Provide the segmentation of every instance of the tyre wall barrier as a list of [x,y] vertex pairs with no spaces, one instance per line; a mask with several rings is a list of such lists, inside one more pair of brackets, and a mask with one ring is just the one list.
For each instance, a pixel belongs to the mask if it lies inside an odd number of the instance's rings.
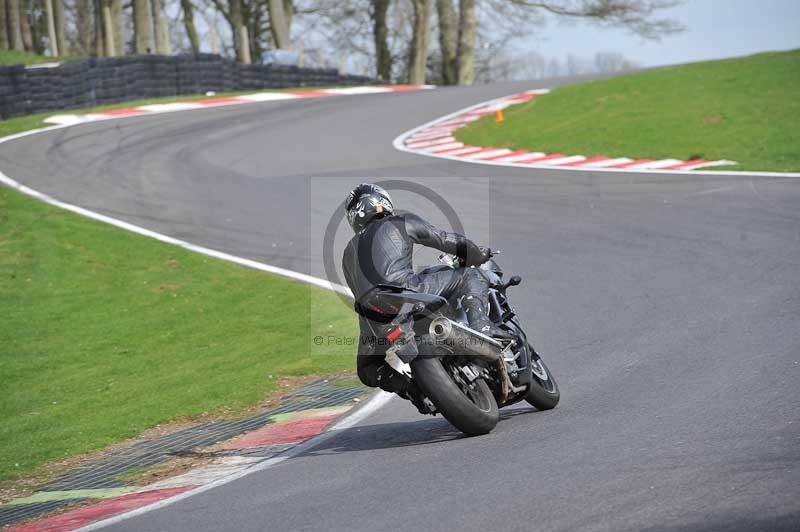
[[320,69],[281,65],[243,65],[217,55],[208,54],[170,56],[139,55],[105,58],[90,58],[49,67],[0,66],[0,119],[42,112],[94,106],[148,98],[217,92],[309,86],[348,85],[363,85],[377,82],[369,77],[341,74],[335,69]]

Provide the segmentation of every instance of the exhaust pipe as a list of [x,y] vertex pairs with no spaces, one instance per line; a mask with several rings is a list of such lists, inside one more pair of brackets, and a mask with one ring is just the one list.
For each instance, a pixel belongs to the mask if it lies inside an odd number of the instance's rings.
[[455,354],[483,359],[489,362],[496,363],[502,359],[504,346],[497,340],[467,327],[446,317],[437,317],[429,324],[429,333],[432,339],[438,344],[443,344],[452,349]]
[[495,366],[499,374],[500,394],[500,401],[505,403],[511,390],[518,392],[524,389],[514,386],[510,379],[505,366],[504,352],[509,346],[505,346],[497,340],[465,326],[446,317],[439,317],[430,322],[429,333],[432,339],[438,344],[443,344],[452,349],[454,354],[469,357],[479,358]]

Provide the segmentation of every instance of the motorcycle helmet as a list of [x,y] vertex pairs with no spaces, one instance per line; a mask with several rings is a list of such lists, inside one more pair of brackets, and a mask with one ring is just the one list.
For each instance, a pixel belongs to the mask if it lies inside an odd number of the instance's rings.
[[357,186],[349,193],[345,201],[345,213],[348,221],[354,232],[359,233],[370,221],[393,214],[394,209],[392,201],[387,191],[378,185],[364,183]]

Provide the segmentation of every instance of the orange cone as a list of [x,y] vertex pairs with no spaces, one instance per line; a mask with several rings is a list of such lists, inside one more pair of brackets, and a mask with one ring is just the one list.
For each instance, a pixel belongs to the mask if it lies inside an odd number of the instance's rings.
[[498,108],[495,112],[495,122],[503,122],[504,120],[504,115],[502,110]]

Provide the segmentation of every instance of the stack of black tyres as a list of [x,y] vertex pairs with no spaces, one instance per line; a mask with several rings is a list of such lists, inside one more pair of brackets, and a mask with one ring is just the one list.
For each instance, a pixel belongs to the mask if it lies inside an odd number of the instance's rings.
[[141,99],[188,94],[200,94],[211,91],[222,92],[257,90],[298,86],[315,86],[369,84],[376,81],[364,76],[340,75],[336,69],[317,69],[275,64],[261,65],[241,65],[230,59],[211,54],[191,54],[174,56],[136,55],[107,58],[93,58],[65,63],[55,67],[26,68],[22,65],[0,66],[0,118],[4,119],[40,112],[79,108]]

